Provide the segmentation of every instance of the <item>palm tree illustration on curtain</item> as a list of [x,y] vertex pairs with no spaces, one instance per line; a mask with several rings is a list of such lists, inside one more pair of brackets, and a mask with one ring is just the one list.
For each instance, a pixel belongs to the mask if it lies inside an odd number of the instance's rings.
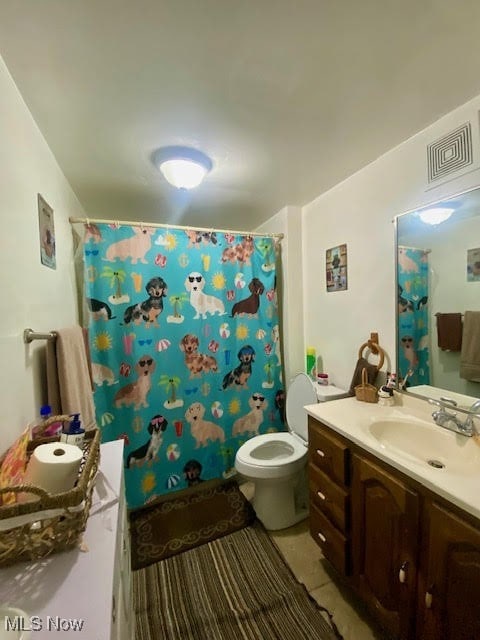
[[169,301],[173,308],[173,316],[171,315],[167,317],[167,322],[172,323],[181,323],[184,319],[180,312],[182,308],[183,304],[189,300],[189,298],[185,292],[169,296]]
[[114,290],[114,294],[108,297],[109,302],[113,304],[121,304],[130,302],[130,298],[127,294],[122,294],[121,285],[125,282],[126,276],[126,272],[122,269],[113,269],[108,266],[104,266],[100,275],[101,278],[105,278],[110,280],[110,287]]
[[165,387],[166,392],[169,397],[164,404],[165,408],[182,407],[183,405],[183,400],[178,400],[176,395],[176,391],[181,381],[180,377],[174,376],[170,376],[166,374],[161,374],[159,382],[159,386]]

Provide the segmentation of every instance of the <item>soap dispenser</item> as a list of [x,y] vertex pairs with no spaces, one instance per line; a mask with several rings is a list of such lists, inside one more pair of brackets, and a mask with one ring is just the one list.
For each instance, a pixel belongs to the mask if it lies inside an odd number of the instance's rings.
[[61,441],[66,443],[75,445],[82,448],[84,440],[85,431],[82,427],[80,419],[80,414],[71,414],[72,421],[70,423],[66,423],[65,429],[61,436]]

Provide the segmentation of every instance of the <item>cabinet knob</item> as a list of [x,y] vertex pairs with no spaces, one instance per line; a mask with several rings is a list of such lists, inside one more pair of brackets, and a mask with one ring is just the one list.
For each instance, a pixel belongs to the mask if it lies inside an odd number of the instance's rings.
[[326,496],[320,491],[317,491],[317,496],[322,500],[326,500]]
[[316,452],[320,457],[325,457],[325,453],[320,449],[317,449]]
[[322,542],[326,542],[326,538],[321,532],[317,532],[317,535]]
[[408,561],[406,561],[402,563],[402,564],[399,571],[399,580],[402,584],[406,582],[407,574]]
[[434,585],[433,585],[426,591],[425,598],[425,606],[427,609],[431,609],[433,601],[433,597]]

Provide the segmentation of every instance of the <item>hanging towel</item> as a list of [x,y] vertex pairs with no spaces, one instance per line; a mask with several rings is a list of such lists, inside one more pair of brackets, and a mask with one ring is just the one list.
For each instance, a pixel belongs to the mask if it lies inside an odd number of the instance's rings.
[[471,381],[480,382],[480,311],[466,311],[464,317],[462,346],[460,360],[460,377]]
[[90,369],[85,340],[84,331],[81,327],[75,326],[68,328],[56,330],[56,340],[47,342],[47,378],[48,400],[54,414],[64,414],[81,413],[80,417],[83,427],[87,430],[96,426]]
[[461,350],[462,344],[462,313],[436,313],[437,335],[437,343],[440,350],[457,352]]

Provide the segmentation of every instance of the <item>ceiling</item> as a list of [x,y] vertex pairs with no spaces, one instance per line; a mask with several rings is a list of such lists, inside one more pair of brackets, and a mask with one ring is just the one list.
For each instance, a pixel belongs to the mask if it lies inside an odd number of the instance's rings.
[[[0,53],[28,107],[89,217],[174,223],[183,225],[250,230],[286,205],[304,205],[369,162],[480,92],[479,0],[295,0],[38,0],[0,0]],[[211,157],[215,166],[202,186],[191,192],[179,191],[167,184],[150,160],[156,147],[180,144],[198,147]]]

